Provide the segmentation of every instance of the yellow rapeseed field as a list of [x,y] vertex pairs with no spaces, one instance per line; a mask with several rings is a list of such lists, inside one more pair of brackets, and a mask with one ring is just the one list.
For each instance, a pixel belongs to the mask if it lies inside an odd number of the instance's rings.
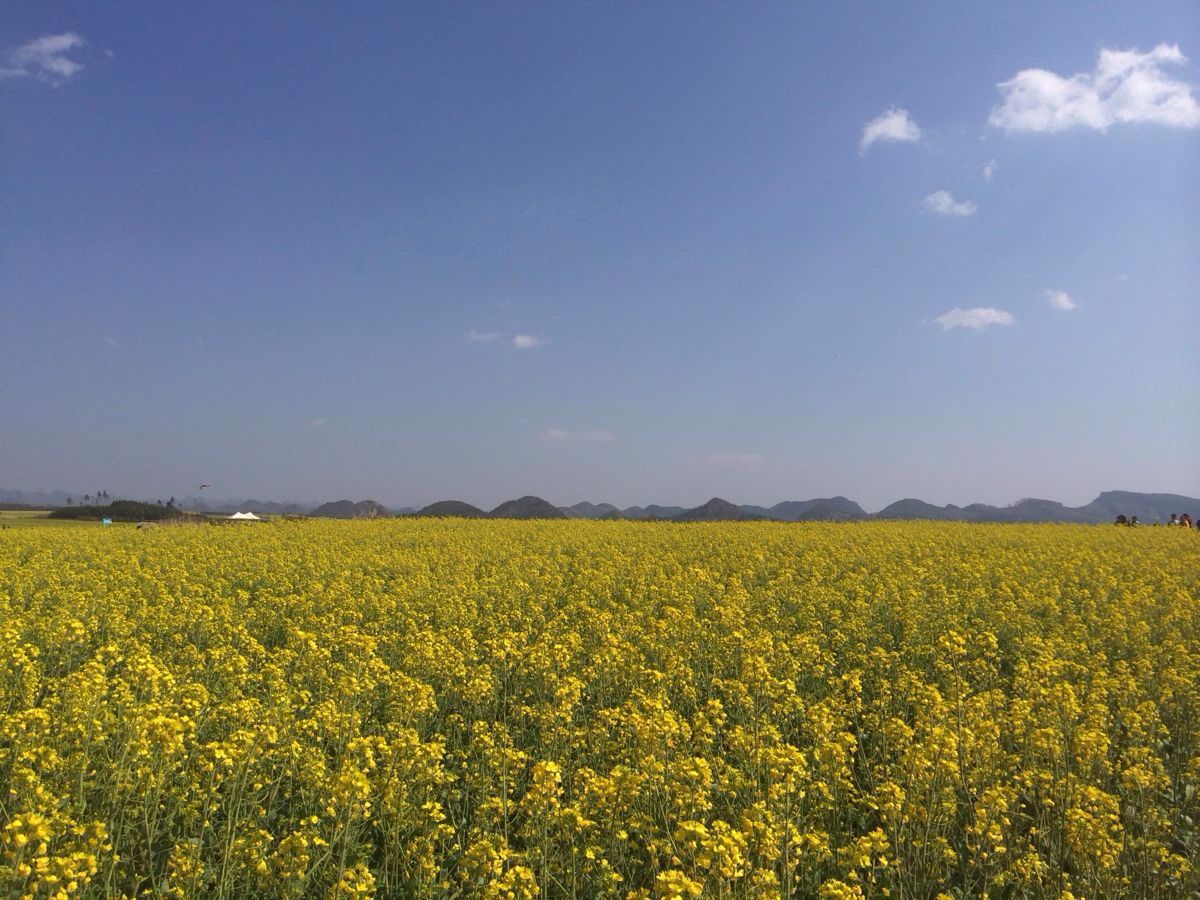
[[108,530],[21,529],[0,533],[0,894],[16,896],[775,897],[1186,896],[1200,888],[1200,535],[1187,529],[886,523],[839,525],[394,520]]

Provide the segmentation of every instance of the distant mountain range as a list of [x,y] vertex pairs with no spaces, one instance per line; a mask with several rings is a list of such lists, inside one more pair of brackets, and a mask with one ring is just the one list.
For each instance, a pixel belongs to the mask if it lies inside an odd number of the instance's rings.
[[658,506],[632,507],[620,510],[610,504],[584,502],[561,509],[567,516],[592,519],[620,517],[635,519],[664,519],[683,522],[697,521],[764,519],[782,521],[846,521],[872,519],[920,519],[973,522],[1048,522],[1111,523],[1117,515],[1137,516],[1145,525],[1168,521],[1171,514],[1190,513],[1195,519],[1200,511],[1200,499],[1180,495],[1112,491],[1103,493],[1084,507],[1069,507],[1052,500],[1028,498],[1006,507],[977,503],[962,507],[951,504],[939,507],[918,499],[899,500],[870,515],[857,503],[842,496],[781,502],[769,507],[750,505],[737,506],[718,497],[695,509]]
[[870,517],[878,519],[932,519],[983,522],[1057,522],[1102,523],[1114,522],[1116,515],[1137,516],[1145,525],[1169,521],[1171,513],[1180,514],[1200,508],[1200,500],[1180,495],[1118,491],[1102,493],[1087,505],[1079,507],[1068,507],[1053,500],[1026,498],[1006,508],[977,503],[962,507],[951,505],[937,507],[916,499],[899,500]]
[[461,501],[441,501],[409,514],[419,516],[451,516],[509,518],[561,518],[661,520],[679,522],[769,520],[782,521],[848,521],[873,519],[928,520],[979,522],[1047,522],[1110,523],[1119,514],[1138,517],[1145,525],[1168,521],[1171,513],[1200,513],[1200,500],[1179,495],[1115,491],[1103,493],[1083,507],[1068,507],[1056,501],[1028,498],[1004,508],[985,504],[935,506],[918,499],[902,499],[871,515],[857,503],[842,496],[780,502],[771,507],[737,505],[716,496],[697,508],[653,505],[619,508],[612,504],[584,501],[569,507],[555,507],[541,498],[529,496],[503,503],[490,513]]
[[195,497],[186,497],[177,504],[184,509],[210,513],[245,511],[271,515],[306,515],[314,508],[313,504],[306,504],[291,502],[266,501],[249,498],[238,500],[211,501],[205,498]]
[[[915,498],[901,499],[870,515],[857,503],[842,496],[780,502],[773,506],[737,505],[716,497],[696,508],[654,505],[623,508],[607,503],[581,502],[569,507],[556,507],[540,497],[527,496],[507,501],[489,512],[460,500],[439,501],[417,510],[409,507],[391,510],[374,500],[337,500],[318,505],[255,500],[215,501],[191,496],[175,503],[179,509],[202,512],[250,511],[275,515],[306,515],[335,518],[373,518],[400,515],[435,517],[510,518],[522,519],[559,518],[663,520],[681,522],[759,520],[794,521],[848,521],[870,519],[920,519],[975,522],[1049,522],[1110,523],[1118,515],[1137,516],[1145,525],[1168,521],[1171,514],[1189,513],[1200,521],[1200,499],[1173,494],[1108,491],[1082,507],[1068,507],[1053,500],[1026,498],[1005,508],[984,504],[936,506]],[[62,491],[34,492],[0,489],[0,504],[52,507],[81,502],[81,497]]]

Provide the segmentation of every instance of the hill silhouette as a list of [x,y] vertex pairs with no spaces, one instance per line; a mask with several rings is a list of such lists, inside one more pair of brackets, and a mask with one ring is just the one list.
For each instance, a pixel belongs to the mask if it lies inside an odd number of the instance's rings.
[[[860,511],[856,513],[849,510],[844,505],[826,501],[819,501],[808,506],[805,510],[795,517],[794,521],[851,521],[864,518],[866,514]],[[858,507],[857,503],[849,502],[849,506]]]
[[925,519],[942,520],[953,517],[947,514],[946,508],[937,507],[916,498],[908,498],[896,501],[873,515],[872,518],[883,519]]
[[686,511],[685,507],[677,506],[664,506],[652,504],[644,507],[634,506],[624,509],[623,513],[626,518],[637,519],[670,519]]
[[488,515],[492,518],[534,519],[543,519],[566,518],[566,514],[542,498],[530,495],[504,502],[491,511]]
[[1022,522],[1087,522],[1088,517],[1076,509],[1070,508],[1056,501],[1034,498],[1025,498],[1009,507],[998,509],[990,508],[980,516],[976,520],[988,520],[993,516],[992,520]]
[[1087,515],[1091,521],[1112,522],[1118,514],[1137,515],[1143,522],[1168,521],[1171,514],[1189,513],[1195,520],[1200,509],[1200,500],[1180,495],[1167,493],[1141,493],[1122,491],[1103,492],[1094,500],[1078,510]]
[[563,513],[571,517],[595,519],[608,517],[613,512],[621,513],[619,509],[612,504],[606,503],[595,504],[585,501],[560,509]]
[[[786,521],[806,520],[826,520],[832,518],[852,518],[865,517],[867,514],[859,504],[842,496],[829,498],[784,501],[767,508],[759,506],[743,505],[742,510],[761,517]],[[815,509],[815,513],[809,513]]]
[[764,518],[747,512],[741,508],[723,499],[714,497],[701,506],[683,512],[673,517],[671,521],[682,522],[756,520]]
[[439,501],[424,507],[412,515],[424,517],[449,517],[480,518],[488,516],[485,511],[463,501],[457,500]]

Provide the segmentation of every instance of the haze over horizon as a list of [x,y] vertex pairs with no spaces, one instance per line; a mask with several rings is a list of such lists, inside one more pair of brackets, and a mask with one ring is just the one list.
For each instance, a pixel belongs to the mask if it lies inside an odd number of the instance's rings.
[[[392,513],[419,512],[432,503],[379,502],[372,497],[325,499],[249,496],[227,497],[201,491],[169,496],[183,509],[229,510],[244,504],[253,509],[270,504],[308,508],[296,512],[324,514],[316,508],[359,503],[375,503]],[[687,513],[713,502],[725,512],[727,505],[747,511],[752,515],[769,515],[762,510],[797,502],[806,503],[814,501],[817,508],[831,508],[855,514],[847,507],[858,502],[854,498],[835,494],[822,497],[795,497],[759,503],[740,503],[717,497],[678,503],[649,500],[631,504],[611,504],[620,512],[638,508],[655,517],[671,518],[682,512]],[[1116,490],[1098,492],[1090,500],[1099,501],[1107,522],[1108,510],[1115,509],[1138,515],[1149,525],[1156,520],[1151,506],[1174,506],[1187,511],[1189,500],[1200,503],[1200,498],[1182,496],[1174,492],[1131,492]],[[0,504],[18,502],[24,507],[34,500],[34,506],[51,502],[55,505],[105,504],[117,500],[135,500],[164,503],[169,498],[135,491],[131,493],[110,493],[109,498],[92,500],[88,491],[65,491],[61,489],[25,491],[0,485]],[[887,512],[894,506],[903,508],[902,518],[925,517],[923,513],[915,513],[911,500],[923,511],[927,505],[937,508],[968,510],[978,517],[981,513],[978,500],[928,504],[923,498],[899,497],[877,507],[858,505],[868,517]],[[565,501],[523,494],[497,503],[477,504],[468,498],[446,497],[431,504],[462,502],[484,513],[531,496],[563,511],[582,503],[604,504],[608,501]],[[986,514],[980,521],[1002,521],[988,516],[1007,509],[1024,509],[1025,503],[1033,503],[1035,514],[1051,516],[1037,521],[1054,521],[1052,512],[1047,513],[1041,501],[1058,502],[1052,497],[1033,498],[1024,497],[1008,502],[982,505]],[[1088,516],[1097,515],[1090,504],[1064,504],[1066,513],[1083,507]],[[523,511],[519,518],[538,518],[541,514]],[[800,513],[794,509],[784,513],[788,521]],[[441,509],[436,515],[457,515]],[[829,500],[850,501],[831,504],[823,503]],[[56,494],[66,494],[65,498],[53,499]],[[1113,494],[1133,496],[1115,498]],[[1161,513],[1160,517],[1165,521],[1167,513]],[[803,512],[811,507],[800,507]]]
[[1002,8],[754,5],[391,7],[183,5],[105,9],[53,2],[13,7],[0,26],[0,365],[0,488],[106,490],[131,496],[187,496],[208,482],[215,497],[310,501],[371,498],[399,507],[458,497],[485,508],[528,493],[554,501],[695,506],[716,495],[746,505],[843,494],[873,511],[900,499],[1005,505],[1030,495],[1082,506],[1107,489],[1200,495],[1200,15],[1190,1],[1100,8],[1026,2]]

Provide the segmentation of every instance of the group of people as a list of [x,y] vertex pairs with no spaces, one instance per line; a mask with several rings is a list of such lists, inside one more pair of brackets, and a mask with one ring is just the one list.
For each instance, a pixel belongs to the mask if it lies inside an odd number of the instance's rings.
[[[1190,515],[1185,513],[1181,516],[1172,512],[1167,526],[1179,526],[1192,529],[1193,525]],[[1119,526],[1138,526],[1140,523],[1138,517],[1135,515],[1127,519],[1126,515],[1120,514],[1116,516],[1115,524]],[[1195,528],[1200,529],[1200,522],[1198,522]]]

